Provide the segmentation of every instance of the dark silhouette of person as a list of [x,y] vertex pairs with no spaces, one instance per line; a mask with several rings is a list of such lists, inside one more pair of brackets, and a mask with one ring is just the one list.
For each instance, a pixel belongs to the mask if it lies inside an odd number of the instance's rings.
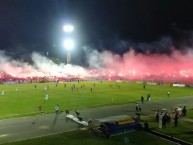
[[144,90],[146,86],[145,85],[144,83],[143,86]]
[[139,111],[143,110],[142,109],[140,105],[139,106]]
[[186,116],[187,110],[185,105],[182,110],[183,116]]
[[143,104],[144,100],[144,97],[142,95],[141,97],[141,101]]
[[38,107],[40,114],[42,110],[42,106],[40,104]]
[[178,124],[178,114],[176,112],[174,119],[174,124],[176,128]]
[[170,92],[167,93],[168,97],[170,96]]
[[137,102],[136,107],[136,111],[139,111],[139,104]]
[[159,114],[160,113],[156,112],[156,122],[160,121],[159,120]]
[[167,116],[167,114],[165,113],[162,119],[162,128],[166,128]]
[[79,112],[75,111],[76,115],[79,116],[81,114]]
[[66,115],[70,114],[69,113],[69,110],[66,110]]
[[149,131],[150,129],[149,130],[149,125],[147,121],[144,122],[144,127],[145,131]]

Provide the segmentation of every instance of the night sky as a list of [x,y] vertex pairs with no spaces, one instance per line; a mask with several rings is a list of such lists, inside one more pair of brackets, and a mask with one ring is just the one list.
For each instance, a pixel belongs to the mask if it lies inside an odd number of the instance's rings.
[[[62,28],[65,23],[73,23],[75,30],[72,35],[76,42],[76,52],[74,51],[72,55],[76,56],[83,55],[82,46],[88,45],[98,50],[99,51],[108,50],[121,55],[131,49],[135,49],[136,52],[145,53],[170,53],[171,49],[183,50],[186,48],[193,49],[193,0],[120,0],[0,0],[0,50],[5,50],[8,55],[18,58],[31,54],[34,50],[44,55],[48,52],[50,57],[55,57],[62,58],[66,53],[62,44],[64,36],[65,35]],[[73,60],[79,62],[79,59]]]

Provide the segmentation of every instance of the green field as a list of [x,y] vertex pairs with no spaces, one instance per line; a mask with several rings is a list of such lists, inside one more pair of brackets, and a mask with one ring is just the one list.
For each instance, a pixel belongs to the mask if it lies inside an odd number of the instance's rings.
[[[39,114],[38,106],[41,105],[42,107],[42,112],[46,113],[50,113],[55,112],[55,107],[58,103],[60,107],[60,111],[69,110],[73,110],[85,108],[91,108],[102,106],[124,104],[135,103],[140,101],[141,95],[146,99],[147,94],[151,94],[151,100],[164,100],[171,99],[179,97],[188,96],[193,96],[193,88],[187,87],[173,87],[169,85],[158,86],[160,85],[146,85],[145,89],[143,88],[143,84],[139,83],[129,82],[102,82],[92,81],[88,82],[71,82],[59,83],[56,87],[56,83],[47,83],[25,84],[0,84],[0,119],[11,118]],[[108,140],[102,139],[92,135],[87,131],[79,131],[65,133],[33,139],[10,143],[6,143],[9,145],[18,145],[23,144],[27,145],[38,144],[48,144],[52,145],[69,144],[105,144],[103,145],[118,144],[116,145],[123,144],[123,138],[127,135],[130,142],[127,144],[136,145],[148,144],[151,145],[156,144],[163,145],[172,143],[170,143],[151,136],[140,132],[133,132],[131,133],[113,137]],[[148,121],[151,128],[158,131],[183,139],[190,142],[193,142],[190,126],[192,125],[193,111],[189,106],[188,116],[182,119],[180,119],[178,128],[174,128],[172,124],[168,124],[166,129],[159,129],[158,124],[155,120],[154,116],[142,116],[142,121]],[[46,93],[49,95],[49,99],[46,102],[45,100]],[[138,136],[142,137],[145,141],[138,140]],[[167,94],[168,90],[170,93],[170,97],[168,98]],[[74,90],[71,89],[73,85],[76,86]],[[4,90],[5,95],[2,95],[2,90]],[[45,90],[45,86],[47,86],[48,90]],[[18,91],[15,91],[17,87]],[[155,107],[158,107],[155,103]]]
[[[2,144],[5,145],[121,145],[125,144],[130,145],[173,145],[175,144],[167,141],[166,141],[154,136],[152,136],[146,133],[138,131],[136,132],[131,132],[129,133],[116,136],[114,136],[108,139],[97,137],[90,133],[86,130],[86,131],[81,130],[77,130],[77,131],[70,132],[57,134],[58,135],[51,135],[39,138],[29,139],[21,141],[9,143]],[[127,139],[125,142],[124,139],[127,138]],[[140,136],[140,140],[139,138]]]
[[[170,98],[185,96],[189,96],[193,95],[193,89],[186,87],[178,88],[180,87],[174,87],[167,85],[163,86],[155,85],[146,85],[146,89],[143,89],[143,84],[138,83],[118,82],[71,82],[67,82],[65,88],[63,83],[58,83],[57,87],[55,83],[48,83],[26,84],[0,84],[0,90],[4,90],[5,94],[3,97],[0,93],[0,119],[16,117],[21,116],[33,115],[39,113],[38,106],[41,105],[43,113],[49,113],[53,112],[57,103],[60,107],[60,111],[67,109],[71,110],[76,109],[94,107],[110,105],[121,104],[126,104],[140,101],[140,97],[143,95],[146,100],[146,94],[151,93],[151,100],[168,99],[167,94],[168,90],[170,93]],[[49,100],[45,102],[45,98],[46,92],[49,96]],[[72,91],[71,88],[75,84],[75,90]],[[49,89],[45,90],[45,86],[48,86]],[[82,84],[82,89],[80,88]],[[90,91],[92,87],[92,92]],[[15,89],[18,88],[18,91]],[[38,86],[35,88],[34,86]]]

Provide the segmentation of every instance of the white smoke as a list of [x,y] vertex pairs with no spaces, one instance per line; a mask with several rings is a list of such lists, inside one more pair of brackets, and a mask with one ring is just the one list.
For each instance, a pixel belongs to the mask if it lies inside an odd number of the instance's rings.
[[6,56],[4,51],[0,51],[0,72],[5,72],[3,73],[9,74],[13,76],[22,78],[31,77],[43,77],[48,76],[46,77],[51,77],[55,76],[60,77],[74,76],[74,77],[78,76],[85,77],[83,76],[88,76],[87,70],[82,67],[74,65],[69,65],[71,64],[64,65],[63,63],[57,64],[53,62],[53,61],[42,55],[36,52],[33,52],[31,56],[32,56],[33,65],[31,65],[28,63],[20,61],[13,60],[11,57],[7,56]]
[[32,53],[32,61],[34,62],[34,66],[36,67],[39,72],[43,72],[43,74],[45,74],[55,76],[62,76],[60,77],[64,76],[65,77],[70,75],[75,76],[84,76],[88,75],[86,70],[82,67],[76,65],[72,65],[70,64],[64,65],[63,63],[57,64],[55,63],[51,60],[44,56],[43,56],[36,52]]

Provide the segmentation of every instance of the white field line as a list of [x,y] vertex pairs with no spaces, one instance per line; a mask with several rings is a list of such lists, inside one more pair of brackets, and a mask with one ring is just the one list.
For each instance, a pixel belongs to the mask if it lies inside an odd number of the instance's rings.
[[71,129],[73,130],[64,131],[53,133],[43,135],[32,137],[21,139],[16,140],[12,141],[4,142],[5,143],[0,143],[1,144],[9,143],[22,141],[26,140],[31,139],[39,138],[47,136],[54,135],[62,133],[74,131],[79,129]]

